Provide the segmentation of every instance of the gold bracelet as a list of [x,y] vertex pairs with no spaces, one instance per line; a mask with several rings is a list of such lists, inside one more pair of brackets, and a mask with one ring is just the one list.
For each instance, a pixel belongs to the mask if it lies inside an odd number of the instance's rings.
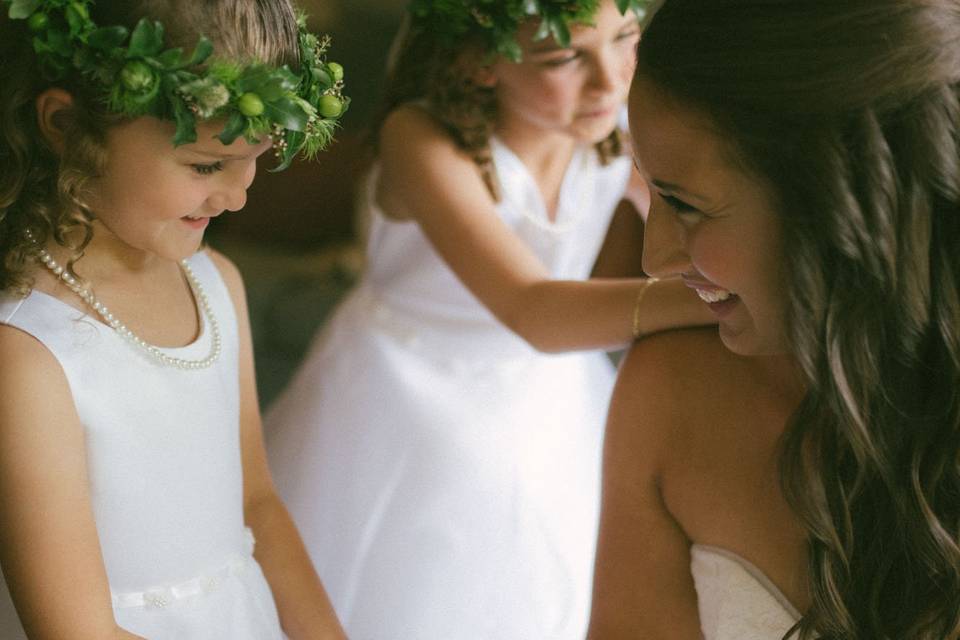
[[638,292],[634,307],[633,315],[632,330],[633,336],[636,340],[642,336],[640,325],[640,306],[643,299],[652,284],[659,281],[659,279],[655,277],[650,277],[643,281]]

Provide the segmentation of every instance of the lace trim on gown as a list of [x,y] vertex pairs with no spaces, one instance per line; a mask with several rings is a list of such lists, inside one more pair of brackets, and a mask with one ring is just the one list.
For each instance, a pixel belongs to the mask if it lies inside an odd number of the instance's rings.
[[178,600],[200,596],[216,591],[228,580],[244,573],[252,566],[257,566],[252,554],[255,543],[253,532],[248,528],[244,530],[244,552],[230,557],[225,565],[211,573],[198,576],[175,584],[152,587],[146,590],[117,593],[112,593],[112,601],[114,608],[133,608],[137,607],[162,609]]
[[691,550],[691,572],[695,580],[702,629],[705,640],[779,640],[800,619],[801,614],[776,585],[757,567],[742,557],[725,549],[704,545],[692,545]]

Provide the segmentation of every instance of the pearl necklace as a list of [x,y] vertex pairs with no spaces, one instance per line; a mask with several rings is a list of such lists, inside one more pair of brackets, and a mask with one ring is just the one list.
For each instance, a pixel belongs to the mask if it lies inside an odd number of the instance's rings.
[[202,360],[188,360],[166,354],[160,348],[148,343],[136,335],[114,316],[104,304],[100,302],[88,288],[81,287],[78,281],[65,269],[44,249],[39,248],[38,255],[40,262],[99,315],[103,321],[125,339],[146,352],[160,364],[187,370],[195,370],[209,368],[218,358],[221,351],[221,338],[218,324],[204,290],[186,259],[180,260],[179,264],[187,279],[203,315],[208,320],[212,336],[211,352]]

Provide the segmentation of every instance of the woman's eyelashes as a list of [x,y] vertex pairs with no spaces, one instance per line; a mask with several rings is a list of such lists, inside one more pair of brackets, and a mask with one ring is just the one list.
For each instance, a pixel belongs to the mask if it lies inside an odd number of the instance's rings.
[[674,196],[661,193],[659,195],[662,200],[679,214],[700,213],[700,211],[694,207]]
[[191,166],[195,172],[201,175],[210,175],[223,170],[223,163],[219,161],[211,164],[192,164]]

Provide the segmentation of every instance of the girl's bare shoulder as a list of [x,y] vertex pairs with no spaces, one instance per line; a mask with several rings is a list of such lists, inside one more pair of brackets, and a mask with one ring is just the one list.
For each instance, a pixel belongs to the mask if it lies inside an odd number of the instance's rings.
[[477,202],[476,196],[483,197],[485,188],[476,165],[468,153],[459,147],[444,126],[422,106],[407,104],[399,107],[389,114],[382,125],[379,135],[378,163],[380,171],[376,194],[377,203],[388,217],[398,219],[414,218],[420,220],[432,211],[446,211],[466,193],[470,194],[469,202]]
[[18,376],[0,376],[0,380],[18,381],[26,371],[37,371],[42,376],[61,370],[59,363],[47,347],[39,340],[30,334],[16,327],[0,323],[0,371],[18,371]]
[[388,152],[397,146],[407,150],[433,145],[438,145],[454,147],[454,141],[439,120],[434,116],[422,105],[408,103],[399,106],[388,114],[384,120],[379,133],[381,152],[386,145]]
[[[0,324],[0,428],[10,435],[6,428],[13,424],[31,423],[35,416],[51,411],[56,407],[65,410],[73,408],[71,391],[61,364],[54,354],[37,338],[16,327]],[[4,373],[16,372],[15,376]]]

